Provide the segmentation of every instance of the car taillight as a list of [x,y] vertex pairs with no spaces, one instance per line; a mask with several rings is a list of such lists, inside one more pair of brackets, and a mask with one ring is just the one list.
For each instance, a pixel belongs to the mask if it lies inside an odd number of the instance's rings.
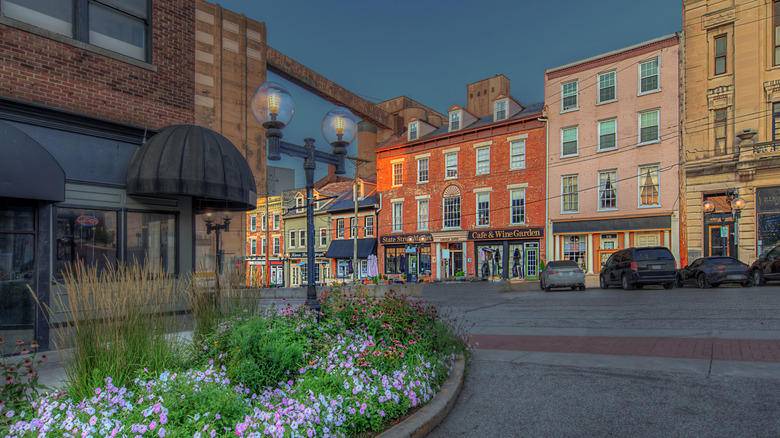
[[750,266],[745,265],[744,268],[744,269],[749,270],[750,270]]
[[722,266],[720,266],[715,268],[712,270],[719,271],[723,271],[726,269]]
[[676,270],[677,268],[677,264],[676,259],[672,261],[674,261],[674,264]]
[[630,265],[631,270],[636,271],[638,271],[638,267],[637,262],[633,261]]

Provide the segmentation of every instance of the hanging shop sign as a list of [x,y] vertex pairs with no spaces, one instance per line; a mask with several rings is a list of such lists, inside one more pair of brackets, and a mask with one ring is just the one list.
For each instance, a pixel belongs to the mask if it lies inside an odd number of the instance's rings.
[[481,240],[510,239],[517,239],[540,238],[544,237],[544,229],[540,227],[538,228],[529,228],[511,229],[495,230],[473,231],[469,231],[468,236],[468,240]]
[[[307,252],[292,252],[288,254],[290,258],[306,258],[307,256]],[[324,258],[326,253],[322,252],[316,252],[315,251],[314,256],[320,258]]]

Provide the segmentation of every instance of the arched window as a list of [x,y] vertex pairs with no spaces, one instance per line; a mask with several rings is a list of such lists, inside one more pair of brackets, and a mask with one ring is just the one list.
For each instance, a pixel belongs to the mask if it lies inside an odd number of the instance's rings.
[[443,191],[443,228],[460,228],[461,224],[461,193],[459,188],[454,185],[450,185]]

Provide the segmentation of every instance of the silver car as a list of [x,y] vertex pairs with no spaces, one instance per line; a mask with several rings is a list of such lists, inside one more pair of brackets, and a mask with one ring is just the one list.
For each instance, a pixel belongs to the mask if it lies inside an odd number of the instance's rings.
[[573,290],[585,290],[585,276],[584,272],[576,262],[569,260],[552,261],[547,264],[544,271],[541,273],[540,286],[542,290],[547,291],[554,287],[569,287]]

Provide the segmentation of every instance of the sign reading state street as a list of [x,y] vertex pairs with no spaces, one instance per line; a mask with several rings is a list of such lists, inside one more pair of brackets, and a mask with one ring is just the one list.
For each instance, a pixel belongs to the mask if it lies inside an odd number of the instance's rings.
[[499,239],[503,240],[537,238],[542,238],[544,234],[544,228],[521,228],[519,229],[485,230],[483,231],[469,231],[468,236],[468,240],[490,240]]

